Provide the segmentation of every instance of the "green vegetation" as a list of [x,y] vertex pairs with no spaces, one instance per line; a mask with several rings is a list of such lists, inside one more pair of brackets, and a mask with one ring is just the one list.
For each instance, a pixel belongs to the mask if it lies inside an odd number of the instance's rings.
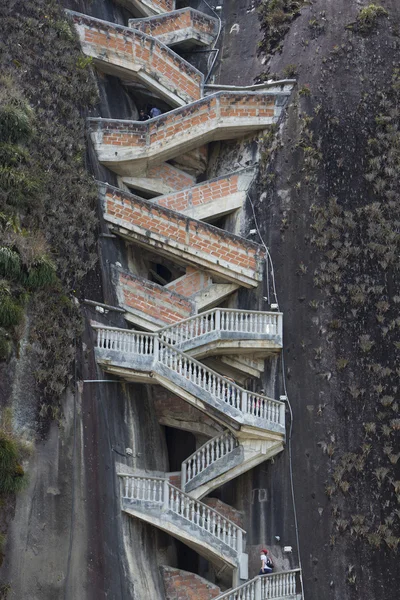
[[258,46],[261,53],[269,55],[274,53],[280,49],[283,38],[289,30],[292,22],[300,13],[301,7],[309,3],[305,0],[263,0],[259,7],[261,26],[265,36]]
[[298,68],[296,64],[288,64],[283,70],[283,74],[285,78],[289,78],[288,79],[296,77],[298,70]]
[[[0,5],[1,71],[0,96],[0,360],[7,360],[14,350],[18,355],[18,342],[26,312],[33,317],[30,321],[28,350],[37,367],[36,376],[42,407],[57,407],[62,393],[68,384],[75,340],[81,331],[81,321],[74,296],[79,295],[82,280],[95,263],[97,254],[95,245],[97,190],[94,181],[85,168],[85,113],[97,100],[97,90],[89,59],[83,56],[73,28],[56,0],[25,0]],[[40,412],[49,416],[59,413],[56,408]]]
[[357,17],[356,22],[351,24],[346,27],[364,36],[368,35],[377,29],[378,21],[380,17],[388,16],[388,11],[381,6],[375,4],[371,4],[361,9]]
[[24,471],[19,461],[20,459],[20,454],[18,446],[13,438],[0,430],[0,497],[7,494],[14,494],[20,491],[24,484]]

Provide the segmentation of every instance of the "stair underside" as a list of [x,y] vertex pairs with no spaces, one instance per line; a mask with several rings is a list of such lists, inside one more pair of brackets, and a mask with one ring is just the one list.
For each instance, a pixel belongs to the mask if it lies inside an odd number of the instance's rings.
[[226,567],[235,568],[238,566],[238,558],[235,552],[228,546],[218,540],[207,532],[200,528],[196,528],[196,526],[182,517],[171,511],[163,511],[161,507],[157,508],[151,502],[136,500],[130,500],[122,498],[122,510],[130,515],[141,519],[178,539],[220,568]]

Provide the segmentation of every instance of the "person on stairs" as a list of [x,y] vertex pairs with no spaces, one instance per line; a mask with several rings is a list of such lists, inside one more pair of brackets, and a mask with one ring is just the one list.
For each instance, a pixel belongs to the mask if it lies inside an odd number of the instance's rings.
[[151,107],[150,114],[149,112],[151,118],[154,118],[162,114],[162,111],[157,107],[153,107],[152,109]]
[[261,552],[260,556],[261,562],[261,569],[259,573],[260,575],[272,573],[273,571],[274,566],[272,561],[268,555],[268,550],[264,549]]

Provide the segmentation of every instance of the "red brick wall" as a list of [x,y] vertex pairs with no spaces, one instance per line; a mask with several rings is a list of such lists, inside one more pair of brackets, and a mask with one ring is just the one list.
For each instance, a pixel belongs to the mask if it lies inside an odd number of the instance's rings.
[[168,289],[176,292],[185,297],[189,297],[208,287],[212,282],[211,278],[203,271],[198,270],[192,267],[188,266],[185,275],[168,285]]
[[175,0],[150,0],[150,1],[153,6],[158,8],[166,12],[175,10]]
[[176,293],[143,278],[127,273],[119,273],[119,283],[123,296],[125,305],[147,315],[155,318],[165,324],[165,325],[175,323],[194,314],[194,307],[192,303]]
[[160,163],[162,164],[151,166],[147,172],[147,177],[161,180],[171,188],[178,191],[194,185],[196,179],[184,171],[177,168],[167,163]]
[[105,218],[110,217],[119,221],[123,224],[129,224],[143,230],[143,235],[147,235],[147,232],[159,234],[189,248],[212,256],[216,260],[220,259],[229,262],[231,266],[252,270],[258,272],[259,260],[263,256],[261,247],[248,241],[199,221],[194,220],[164,208],[112,188],[108,188],[106,194],[104,205]]
[[202,500],[203,503],[216,510],[226,518],[230,520],[240,527],[243,528],[244,513],[235,509],[231,506],[215,498],[206,498]]
[[234,174],[205,182],[192,187],[189,189],[166,195],[153,199],[158,205],[177,211],[182,211],[190,207],[195,207],[224,197],[237,192],[239,176]]
[[160,148],[182,135],[187,136],[187,132],[201,124],[209,124],[203,131],[211,135],[217,124],[217,117],[233,119],[240,126],[239,119],[243,119],[247,123],[250,118],[271,118],[274,114],[274,103],[275,99],[274,95],[254,94],[238,95],[234,93],[220,93],[204,98],[195,103],[164,114],[150,121],[140,123],[132,121],[121,121],[102,119],[91,119],[92,130],[103,132],[103,144],[127,147],[146,147]]
[[181,472],[177,473],[169,473],[168,476],[169,482],[173,485],[179,489],[181,489]]
[[166,600],[211,600],[221,594],[221,589],[195,574],[170,567],[160,567],[164,582],[165,594]]
[[96,55],[101,59],[101,53],[107,52],[106,62],[113,63],[115,59],[119,65],[122,58],[132,63],[141,65],[147,73],[188,102],[200,99],[203,78],[202,74],[172,51],[156,40],[139,31],[113,24],[86,16],[74,15],[73,19],[76,24],[84,27],[84,33],[80,31],[81,41],[92,46],[95,50]]
[[198,32],[210,35],[216,32],[216,20],[187,8],[186,10],[177,12],[170,15],[162,15],[142,20],[134,20],[129,24],[132,28],[140,30],[149,35],[158,36],[178,31],[184,29],[192,27]]

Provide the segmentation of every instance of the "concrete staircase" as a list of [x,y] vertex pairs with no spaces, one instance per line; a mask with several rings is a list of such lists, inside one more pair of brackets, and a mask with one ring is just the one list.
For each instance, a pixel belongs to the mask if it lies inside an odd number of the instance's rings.
[[95,326],[97,332],[96,349],[96,359],[106,372],[115,374],[128,381],[151,383],[158,383],[170,391],[204,412],[212,413],[216,420],[236,431],[241,430],[246,436],[282,441],[285,435],[285,403],[243,389],[161,339],[155,334],[137,332],[109,327]]
[[143,477],[120,473],[122,510],[133,516],[137,517],[169,533],[197,551],[201,555],[217,564],[220,568],[227,566],[238,571],[241,576],[247,577],[247,556],[244,552],[245,542],[245,531],[213,509],[189,496],[171,484],[167,478]]
[[[265,357],[282,350],[282,314],[219,308],[221,302],[240,287],[256,288],[262,280],[265,255],[263,247],[204,222],[237,213],[242,207],[255,174],[254,166],[196,184],[194,177],[206,173],[209,142],[232,139],[264,130],[278,121],[293,84],[285,81],[248,89],[208,87],[204,96],[204,75],[174,52],[171,47],[209,46],[216,38],[221,23],[190,8],[175,10],[175,0],[117,0],[137,17],[125,27],[69,11],[78,33],[84,52],[100,71],[120,77],[133,92],[144,88],[174,109],[146,122],[97,118],[87,119],[91,139],[100,162],[118,175],[119,189],[103,183],[99,184],[104,216],[110,232],[135,245],[173,261],[181,275],[162,286],[116,265],[112,267],[113,282],[127,321],[147,332],[94,325],[96,333],[96,360],[104,370],[128,381],[159,385],[203,413],[203,434],[213,436],[182,463],[180,476],[175,474],[159,477],[119,472],[121,510],[175,536],[219,568],[232,570],[234,589],[217,597],[232,600],[263,600],[267,598],[297,600],[297,572],[281,573],[238,584],[249,577],[244,531],[234,520],[233,509],[220,503],[217,510],[207,505],[207,493],[283,450],[285,438],[285,403],[249,391],[229,379],[231,372],[243,378],[260,375]],[[201,587],[205,600],[220,593],[196,580],[195,591]],[[130,188],[144,192],[149,201],[129,193]],[[179,479],[182,490],[170,483]]]

